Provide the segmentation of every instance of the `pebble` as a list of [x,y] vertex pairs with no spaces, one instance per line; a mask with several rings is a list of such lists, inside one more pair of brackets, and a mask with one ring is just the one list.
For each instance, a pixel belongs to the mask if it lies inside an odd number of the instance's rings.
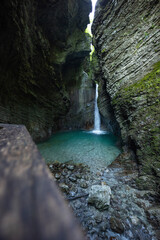
[[70,194],[71,196],[75,196],[77,194],[78,190],[76,187],[72,186],[72,188],[70,190]]
[[78,209],[80,209],[82,205],[80,202],[76,202],[75,204],[75,208]]
[[114,218],[116,217],[111,217],[110,220],[110,226],[113,232],[119,233],[123,233],[124,231],[124,226],[120,219]]
[[76,182],[77,180],[74,176],[70,176],[69,179],[71,182]]
[[95,216],[95,219],[96,223],[101,223],[102,221],[102,215],[98,214]]
[[51,163],[49,166],[50,169],[53,169],[53,165]]
[[65,167],[69,170],[73,171],[75,167],[73,166],[75,165],[68,165]]
[[62,164],[61,167],[63,170],[66,166],[66,164]]
[[103,222],[100,226],[100,230],[104,232],[106,231],[108,226],[107,227],[107,223]]
[[136,217],[138,216],[132,216],[131,219],[132,224],[134,225],[138,225],[140,222],[140,220]]
[[81,182],[80,185],[81,188],[88,188],[88,184],[85,182]]
[[118,240],[116,237],[112,236],[108,239],[111,240]]
[[65,170],[63,170],[62,173],[63,176],[66,176],[67,175],[67,171]]
[[55,161],[54,166],[58,168],[60,165],[60,163],[59,162],[56,162]]
[[97,176],[101,176],[103,174],[101,172],[97,172],[96,174]]
[[67,173],[69,176],[73,173],[69,170]]
[[68,193],[69,191],[69,186],[64,183],[60,183],[59,186],[63,192],[64,192]]
[[105,236],[105,232],[100,232],[99,235],[99,237],[103,238],[101,239],[106,239]]
[[81,179],[82,177],[83,176],[79,173],[76,173],[75,176],[77,179]]
[[72,191],[70,191],[69,194],[70,197],[74,197],[76,194],[76,192]]
[[84,178],[85,180],[89,180],[89,176],[87,175],[85,175]]
[[54,175],[56,179],[60,179],[61,175],[58,173],[57,173]]

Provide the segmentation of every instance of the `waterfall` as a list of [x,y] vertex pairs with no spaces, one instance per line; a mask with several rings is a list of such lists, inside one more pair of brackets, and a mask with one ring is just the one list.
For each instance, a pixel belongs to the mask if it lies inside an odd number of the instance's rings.
[[94,119],[94,132],[99,132],[100,130],[100,116],[97,102],[98,96],[98,84],[96,84],[96,89],[95,100],[95,104]]

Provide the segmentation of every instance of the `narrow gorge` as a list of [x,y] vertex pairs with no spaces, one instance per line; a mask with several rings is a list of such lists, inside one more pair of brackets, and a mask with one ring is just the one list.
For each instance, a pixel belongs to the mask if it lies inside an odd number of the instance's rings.
[[[84,239],[93,240],[160,240],[160,91],[160,0],[96,0],[25,0],[2,0],[0,12],[0,125],[0,159],[8,156],[5,150],[12,142],[4,145],[3,141],[7,135],[2,131],[13,125],[25,125],[28,131],[44,159],[53,179],[74,215],[78,220],[85,235]],[[12,138],[12,131],[7,130],[8,136],[19,142],[20,135],[16,138]],[[0,232],[6,234],[6,229],[1,223]],[[7,161],[7,166],[18,166]],[[4,236],[4,240],[15,240]],[[9,173],[9,171],[4,171],[4,176]],[[30,159],[31,151],[26,159]],[[69,238],[56,238],[60,240]],[[25,171],[25,167],[19,174]],[[39,238],[43,240],[50,239]]]
[[135,154],[135,158],[139,166],[140,176],[137,182],[142,189],[151,189],[160,190],[160,132],[160,110],[159,106],[160,94],[160,64],[159,60],[160,48],[160,34],[159,30],[160,16],[159,12],[160,6],[159,1],[129,1],[107,1],[103,0],[98,2],[95,18],[93,25],[93,33],[94,37],[93,42],[96,50],[95,59],[97,66],[95,73],[96,78],[99,80],[100,90],[99,105],[100,111],[104,119],[108,119],[108,116],[113,113],[120,127],[122,139],[125,146]]

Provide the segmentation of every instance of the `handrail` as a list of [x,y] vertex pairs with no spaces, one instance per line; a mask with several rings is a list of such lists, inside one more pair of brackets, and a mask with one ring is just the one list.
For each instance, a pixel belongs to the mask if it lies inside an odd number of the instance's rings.
[[38,151],[36,146],[32,140],[25,126],[19,125],[0,124],[0,239],[3,240],[80,240],[84,239],[83,235],[71,212],[61,194],[57,188],[52,175],[49,171],[43,159]]

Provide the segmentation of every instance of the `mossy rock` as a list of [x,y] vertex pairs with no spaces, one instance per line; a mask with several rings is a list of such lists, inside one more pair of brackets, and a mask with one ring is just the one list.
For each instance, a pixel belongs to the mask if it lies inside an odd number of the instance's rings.
[[139,190],[145,190],[156,191],[157,189],[156,180],[153,176],[149,176],[150,175],[146,176],[141,176],[135,180],[137,181],[135,182]]
[[[157,170],[157,163],[160,163],[160,62],[158,62],[152,66],[152,71],[145,75],[142,79],[126,87],[120,89],[112,101],[112,104],[119,118],[119,122],[121,127],[122,132],[122,136],[131,148],[133,147],[137,157],[139,164],[142,164],[141,170],[144,174],[156,176],[158,181],[159,173]],[[145,186],[145,180],[143,184],[141,184],[142,180],[141,177],[138,181],[139,185],[146,187]],[[151,179],[152,186],[155,179]]]

